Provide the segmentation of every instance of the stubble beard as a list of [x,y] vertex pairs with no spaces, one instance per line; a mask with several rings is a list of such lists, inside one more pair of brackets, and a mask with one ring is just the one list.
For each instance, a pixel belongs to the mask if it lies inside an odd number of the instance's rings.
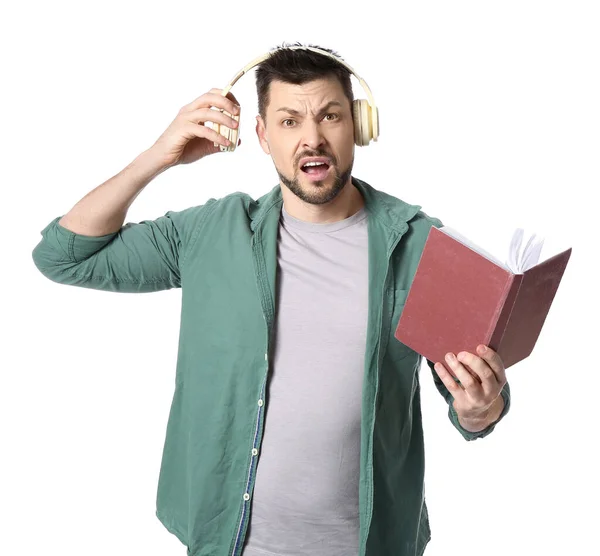
[[325,182],[331,178],[328,176],[327,180],[314,181],[303,185],[300,178],[301,169],[298,170],[293,179],[290,179],[285,176],[276,168],[277,173],[282,183],[295,195],[304,202],[315,205],[321,205],[329,202],[335,198],[343,189],[350,178],[353,166],[353,159],[348,168],[340,174],[337,166],[333,165],[334,176],[333,183],[328,186]]

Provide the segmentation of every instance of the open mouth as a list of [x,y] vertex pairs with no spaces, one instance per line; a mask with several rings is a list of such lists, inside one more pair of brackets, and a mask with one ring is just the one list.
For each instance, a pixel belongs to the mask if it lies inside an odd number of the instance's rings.
[[308,162],[301,167],[301,170],[306,174],[312,179],[315,180],[323,179],[327,176],[330,167],[328,163],[322,162]]

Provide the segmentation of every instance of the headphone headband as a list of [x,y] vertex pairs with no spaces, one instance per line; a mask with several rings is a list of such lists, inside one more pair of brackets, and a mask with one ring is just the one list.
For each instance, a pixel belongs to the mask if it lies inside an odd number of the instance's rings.
[[[319,48],[302,46],[288,46],[275,49],[255,59],[235,74],[227,86],[221,91],[222,95],[226,96],[234,84],[246,73],[252,68],[271,57],[274,53],[284,49],[291,50],[309,50],[328,57],[334,60],[346,68],[358,80],[368,96],[368,100],[356,99],[351,103],[354,132],[354,143],[359,146],[365,146],[372,140],[377,141],[379,134],[379,114],[371,92],[365,81],[346,63],[330,53]],[[238,144],[239,128],[231,129],[226,126],[215,123],[213,129],[227,138],[231,142],[227,146],[214,142],[214,146],[219,147],[221,151],[233,151]],[[233,115],[221,110],[239,123],[239,115]]]
[[296,49],[309,50],[324,55],[332,59],[346,67],[357,79],[367,94],[371,107],[375,109],[375,104],[373,96],[370,89],[366,83],[347,63],[326,51],[317,48],[305,46],[291,46],[287,47],[281,47],[266,54],[260,56],[251,62],[237,73],[223,90],[222,93],[225,97],[234,84],[247,72],[254,67],[270,57],[276,52],[280,50],[298,50]]

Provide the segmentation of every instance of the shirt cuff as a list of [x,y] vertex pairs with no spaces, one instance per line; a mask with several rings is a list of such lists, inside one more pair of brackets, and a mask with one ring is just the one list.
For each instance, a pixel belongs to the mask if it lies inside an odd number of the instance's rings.
[[76,233],[64,227],[58,223],[62,216],[59,216],[52,220],[41,232],[45,244],[57,252],[61,254],[61,261],[79,262],[89,257],[98,251],[107,244],[119,233],[118,231],[102,236],[89,236]]

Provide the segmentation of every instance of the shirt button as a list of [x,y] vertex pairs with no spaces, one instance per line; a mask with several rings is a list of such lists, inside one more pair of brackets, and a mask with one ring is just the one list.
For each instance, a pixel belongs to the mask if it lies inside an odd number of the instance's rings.
[[265,361],[269,360],[268,359],[268,353],[265,353]]
[[255,456],[258,454],[258,450],[257,449],[253,449],[252,451],[252,455]]
[[263,401],[264,400],[260,399],[258,401],[258,406],[261,407],[263,406]]
[[243,497],[245,501],[248,501],[250,497],[248,493],[245,493]]

